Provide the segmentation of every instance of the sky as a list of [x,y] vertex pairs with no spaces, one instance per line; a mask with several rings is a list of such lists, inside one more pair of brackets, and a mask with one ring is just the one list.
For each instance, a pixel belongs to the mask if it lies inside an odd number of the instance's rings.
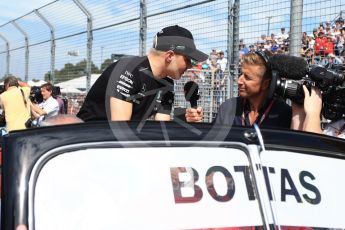
[[[162,16],[150,18],[148,24],[147,47],[146,52],[151,47],[154,34],[163,27],[176,24],[189,28],[195,34],[204,34],[197,36],[198,48],[208,53],[212,48],[225,49],[224,42],[226,38],[226,22],[224,14],[227,10],[227,0],[217,0],[217,4],[213,2],[196,7],[191,10],[182,10]],[[137,55],[139,46],[138,22],[128,23],[106,29],[93,31],[93,49],[92,54],[93,62],[98,66],[112,54],[124,54]],[[29,45],[29,79],[42,79],[50,69],[50,35],[48,27],[33,13],[16,21],[25,31],[28,35]],[[139,0],[101,0],[82,0],[81,2],[90,10],[93,16],[93,29],[118,22],[122,22],[139,16]],[[86,17],[71,0],[62,0],[40,10],[41,14],[45,16],[53,25],[55,29],[55,37],[59,38],[86,30]],[[67,63],[76,63],[86,57],[86,34],[56,41],[56,48],[55,69],[61,69]],[[0,29],[0,34],[7,39],[11,50],[9,72],[17,76],[24,76],[25,59],[24,36],[12,25],[6,25]],[[0,0],[0,26],[47,4],[54,0]],[[202,1],[203,0],[177,0],[172,2],[168,0],[157,1],[151,0],[147,3],[151,14]],[[0,75],[4,75],[6,68],[6,43],[0,38]],[[79,53],[78,58],[67,55],[70,50]],[[204,29],[206,24],[215,30]],[[224,25],[221,30],[215,28],[220,25]],[[44,44],[36,45],[43,41],[49,41]],[[223,17],[217,21],[214,19]],[[224,5],[220,8],[219,3]]]
[[0,25],[2,25],[13,19],[15,19],[29,12],[53,1],[54,0],[1,0],[0,3]]
[[[9,72],[15,75],[23,77],[25,64],[25,41],[23,35],[12,25],[1,26],[8,22],[31,12],[36,9],[52,2],[56,3],[39,10],[41,14],[54,25],[56,38],[65,38],[56,40],[55,69],[62,69],[66,63],[76,63],[86,58],[86,44],[87,38],[86,33],[71,37],[67,36],[86,30],[86,17],[72,0],[29,0],[0,0],[0,34],[8,40],[11,51],[10,58]],[[122,54],[139,55],[139,45],[138,20],[126,23],[121,23],[139,16],[139,0],[80,0],[90,11],[93,16],[93,28],[97,30],[93,32],[92,61],[99,67],[105,59],[110,58],[111,54]],[[154,34],[160,29],[166,26],[178,24],[191,30],[195,38],[197,47],[207,54],[212,49],[227,50],[227,20],[228,0],[216,0],[216,1],[162,15],[151,17],[148,20],[146,52],[151,47]],[[290,7],[290,0],[241,0],[240,13],[240,36],[247,45],[254,43],[261,34],[272,33],[279,33],[281,27],[286,27],[289,31]],[[28,33],[30,47],[29,56],[29,79],[42,79],[50,69],[50,54],[51,48],[49,27],[36,15],[32,13],[16,22]],[[319,0],[319,3],[314,0],[304,0],[303,31],[309,33],[321,22],[334,19],[342,9],[345,13],[345,1],[335,0]],[[205,2],[201,0],[147,0],[148,14],[152,14],[199,2]],[[6,43],[0,38],[0,79],[7,68]],[[78,53],[77,57],[67,54],[71,51]],[[115,24],[120,24],[99,30],[96,29]],[[320,7],[320,2],[325,3],[323,8]]]

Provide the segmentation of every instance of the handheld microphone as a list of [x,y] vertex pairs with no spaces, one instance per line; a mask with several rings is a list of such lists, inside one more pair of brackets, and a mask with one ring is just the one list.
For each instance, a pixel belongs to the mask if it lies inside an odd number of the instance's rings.
[[300,80],[307,75],[308,71],[308,64],[303,58],[299,57],[292,56],[280,54],[279,54],[272,56],[268,61],[268,65],[272,71],[277,71],[280,77],[281,77],[294,80]]
[[188,81],[184,86],[185,99],[190,102],[192,108],[197,108],[197,100],[198,100],[200,96],[199,95],[199,88],[198,84],[193,81]]

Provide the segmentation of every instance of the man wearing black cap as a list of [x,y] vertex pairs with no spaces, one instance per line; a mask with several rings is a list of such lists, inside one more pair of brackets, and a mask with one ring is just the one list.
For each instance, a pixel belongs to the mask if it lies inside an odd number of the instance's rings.
[[156,120],[170,120],[170,114],[174,100],[173,87],[173,79],[178,80],[185,71],[192,66],[192,61],[202,62],[207,59],[207,55],[196,49],[193,37],[190,31],[182,27],[176,25],[164,28],[154,36],[153,47],[147,56],[139,57],[125,57],[110,65],[97,80],[90,90],[77,116],[85,121],[100,120],[104,120],[109,119],[114,121],[145,120],[152,116]]

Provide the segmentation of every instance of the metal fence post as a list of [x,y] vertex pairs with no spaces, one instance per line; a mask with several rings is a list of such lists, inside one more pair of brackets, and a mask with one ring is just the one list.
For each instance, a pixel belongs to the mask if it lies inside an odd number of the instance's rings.
[[0,34],[0,38],[4,40],[6,44],[6,54],[7,52],[6,59],[6,75],[5,75],[6,77],[9,76],[10,59],[10,55],[9,42],[5,37]]
[[146,0],[140,0],[140,29],[139,54],[140,56],[144,56],[146,53],[146,49],[147,31],[147,9]]
[[239,56],[239,20],[240,4],[240,0],[236,0],[234,1],[233,12],[233,60],[233,64],[234,70],[233,68],[234,84],[232,90],[237,94],[237,86],[238,70],[238,66],[240,61]]
[[213,71],[209,72],[211,73],[211,79],[210,96],[210,103],[209,118],[208,122],[210,122],[211,123],[213,119],[213,110],[215,103],[214,95],[215,83],[214,85],[215,81],[215,72]]
[[289,45],[290,55],[295,56],[300,56],[300,51],[302,35],[302,26],[303,6],[303,0],[292,0],[291,3],[290,24],[290,43]]
[[227,93],[226,98],[232,98],[233,96],[234,80],[233,67],[232,69],[233,59],[233,11],[233,0],[228,0],[228,18],[227,45],[227,56],[228,66],[227,64],[228,79],[226,87],[226,91]]
[[29,54],[29,45],[28,36],[26,32],[13,20],[13,21],[10,22],[14,25],[14,27],[17,29],[24,35],[25,41],[25,80],[27,83],[28,79],[28,70]]
[[36,9],[35,11],[34,9],[35,14],[49,27],[51,36],[51,64],[50,77],[49,79],[52,84],[54,84],[55,76],[55,30],[51,23]]
[[86,91],[90,91],[89,90],[91,86],[91,72],[92,52],[93,36],[93,32],[92,21],[93,21],[91,13],[81,4],[79,0],[73,0],[73,1],[81,10],[86,16],[87,18],[87,58],[86,75],[87,79],[86,84]]

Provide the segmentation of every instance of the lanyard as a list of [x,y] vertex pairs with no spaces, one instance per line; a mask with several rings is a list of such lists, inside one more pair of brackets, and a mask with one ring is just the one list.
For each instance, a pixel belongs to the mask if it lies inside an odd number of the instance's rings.
[[341,134],[342,136],[343,131],[345,131],[345,122],[342,127],[340,129],[335,132],[335,133],[337,136],[338,138]]
[[[275,99],[273,99],[270,103],[266,109],[264,113],[261,117],[260,122],[259,120],[258,126],[260,126],[260,125],[264,120],[270,111],[275,101]],[[244,113],[246,101],[244,98],[243,110],[241,120],[242,126],[245,126],[245,111]],[[343,125],[345,126],[345,124]],[[345,127],[343,128],[345,129]]]

